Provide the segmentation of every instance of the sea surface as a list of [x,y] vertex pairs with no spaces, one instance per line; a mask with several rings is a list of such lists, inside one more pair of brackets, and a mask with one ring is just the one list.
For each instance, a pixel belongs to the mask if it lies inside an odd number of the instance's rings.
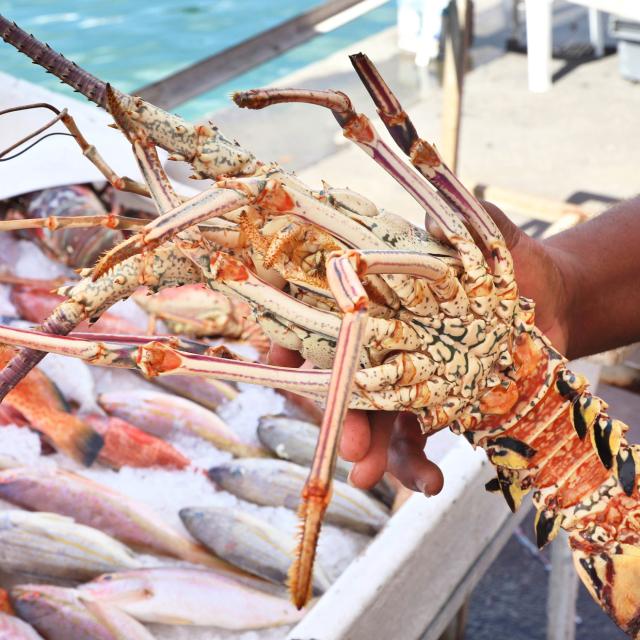
[[[93,74],[127,92],[131,92],[321,4],[320,0],[154,0],[150,3],[139,0],[0,0],[0,12]],[[341,48],[393,25],[396,18],[396,0],[390,1],[336,30],[319,36],[179,107],[177,111],[185,118],[196,119],[229,105],[229,95],[233,90],[262,86],[320,59]],[[57,80],[44,72],[7,44],[0,42],[0,70],[56,91],[70,91]]]

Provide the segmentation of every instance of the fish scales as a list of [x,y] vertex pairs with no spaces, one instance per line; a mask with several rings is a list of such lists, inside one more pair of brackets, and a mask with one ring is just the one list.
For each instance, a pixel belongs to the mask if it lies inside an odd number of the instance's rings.
[[[259,504],[270,506],[284,506],[293,510],[297,509],[300,498],[300,494],[308,473],[306,468],[287,461],[268,459],[247,459],[233,461],[210,469],[209,476],[217,485],[241,498]],[[343,482],[334,481],[332,498],[326,513],[327,522],[343,526],[364,533],[374,533],[384,526],[389,517],[388,509],[384,505],[370,497],[365,493]]]

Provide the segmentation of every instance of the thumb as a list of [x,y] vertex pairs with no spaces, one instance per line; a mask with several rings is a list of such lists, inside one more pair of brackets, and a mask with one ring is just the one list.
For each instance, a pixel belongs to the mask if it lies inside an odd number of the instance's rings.
[[496,224],[504,238],[508,249],[513,250],[523,237],[524,233],[517,225],[512,222],[502,210],[492,203],[487,201],[481,201],[481,204]]
[[[511,252],[515,248],[526,235],[518,226],[514,224],[500,208],[488,201],[480,201],[481,204],[493,220],[504,237],[507,247]],[[430,235],[442,242],[447,243],[444,233],[436,221],[427,214],[425,217],[425,228]],[[463,222],[473,237],[477,245],[485,252],[486,248],[474,229],[463,219]],[[489,256],[484,256],[490,261]]]

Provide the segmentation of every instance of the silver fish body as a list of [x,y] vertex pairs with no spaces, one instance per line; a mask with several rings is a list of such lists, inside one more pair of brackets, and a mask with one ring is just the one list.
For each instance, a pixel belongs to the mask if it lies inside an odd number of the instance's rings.
[[34,628],[17,617],[4,613],[0,613],[0,640],[42,640],[42,636],[37,633]]
[[24,508],[37,511],[46,510],[74,518],[78,522],[100,530],[137,549],[180,558],[184,560],[218,567],[222,564],[198,545],[165,523],[163,519],[149,507],[103,485],[73,473],[57,469],[32,469],[24,467],[0,471],[0,497]]
[[[311,466],[320,428],[315,425],[305,421],[282,416],[267,415],[260,418],[257,434],[262,444],[279,458],[307,467]],[[342,459],[337,458],[334,473],[334,477],[340,480],[346,481],[352,465]]]
[[[289,568],[295,557],[295,541],[291,536],[261,519],[238,509],[219,507],[185,508],[180,511],[180,516],[187,530],[199,541],[221,558],[253,574],[278,584],[286,583]],[[321,593],[326,591],[332,584],[323,568],[317,562],[314,568],[314,592]]]
[[[257,431],[259,439],[264,446],[278,457],[309,468],[312,463],[319,432],[319,427],[309,422],[280,415],[268,415],[261,417]],[[371,494],[388,506],[392,506],[395,495],[395,488],[384,478],[370,490]],[[340,480],[346,481],[353,464],[337,457],[334,477]]]
[[153,635],[140,623],[115,607],[85,599],[79,590],[43,585],[21,585],[11,590],[11,601],[18,614],[32,625],[50,640],[153,640]]
[[197,403],[211,410],[215,410],[221,405],[228,401],[235,399],[240,393],[232,384],[218,380],[179,375],[164,375],[153,377],[150,381],[154,384]]
[[0,565],[6,573],[16,572],[63,580],[86,580],[105,572],[139,567],[140,563],[129,549],[109,536],[95,529],[78,524],[70,518],[50,513],[32,513],[23,511],[9,510],[0,513]]
[[[241,498],[258,504],[270,506],[284,506],[293,510],[297,510],[301,494],[309,470],[299,465],[282,460],[266,459],[240,459],[211,468],[208,472],[209,476],[217,485]],[[364,533],[374,533],[384,526],[389,517],[388,509],[382,504],[361,491],[341,481],[333,481],[332,498],[326,511],[326,521]]]
[[287,600],[249,587],[217,572],[196,569],[176,568],[156,568],[124,572],[103,576],[94,581],[81,586],[79,590],[86,598],[109,605],[113,605],[140,621],[182,625],[214,626],[230,630],[244,630],[264,628],[296,623],[304,613],[299,611]]

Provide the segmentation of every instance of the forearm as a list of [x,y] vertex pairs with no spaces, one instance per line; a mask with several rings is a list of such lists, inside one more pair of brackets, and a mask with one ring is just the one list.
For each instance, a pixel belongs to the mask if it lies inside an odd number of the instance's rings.
[[615,206],[600,216],[546,240],[544,245],[552,255],[562,273],[567,293],[564,311],[568,337],[567,356],[573,358],[584,356],[640,341],[640,197]]

